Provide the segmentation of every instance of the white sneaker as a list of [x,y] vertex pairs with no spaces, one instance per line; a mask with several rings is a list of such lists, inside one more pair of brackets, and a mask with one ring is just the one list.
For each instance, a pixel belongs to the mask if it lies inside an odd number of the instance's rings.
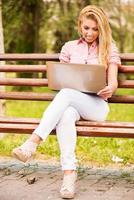
[[77,174],[76,171],[74,171],[70,174],[64,175],[63,180],[63,182],[60,192],[61,197],[66,199],[70,199],[74,198],[75,192],[75,183],[77,178]]

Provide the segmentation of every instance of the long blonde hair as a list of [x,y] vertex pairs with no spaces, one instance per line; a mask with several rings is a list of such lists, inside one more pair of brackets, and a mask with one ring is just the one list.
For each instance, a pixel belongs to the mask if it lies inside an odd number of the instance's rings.
[[78,20],[78,31],[80,35],[82,34],[81,31],[81,22],[82,24],[83,17],[90,18],[96,21],[98,26],[99,34],[98,40],[99,44],[98,54],[99,58],[99,62],[100,64],[104,64],[107,68],[109,54],[111,46],[112,40],[112,36],[111,29],[109,23],[108,18],[102,9],[95,6],[89,5],[82,9],[79,15]]

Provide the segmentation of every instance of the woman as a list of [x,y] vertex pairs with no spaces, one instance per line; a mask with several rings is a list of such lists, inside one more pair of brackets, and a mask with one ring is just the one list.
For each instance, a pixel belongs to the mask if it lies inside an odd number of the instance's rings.
[[120,59],[118,53],[117,47],[112,40],[111,30],[109,24],[108,19],[105,13],[98,7],[89,5],[83,9],[80,13],[78,20],[78,30],[81,38],[77,40],[67,42],[62,48],[59,58],[61,62],[80,63],[95,64],[104,64],[106,68],[107,76],[107,86],[98,92],[97,95],[86,94],[76,90],[67,88],[63,89],[59,92],[51,103],[45,111],[40,123],[31,136],[26,142],[19,147],[13,150],[13,155],[18,159],[25,162],[29,159],[36,150],[37,146],[42,141],[44,141],[52,130],[52,129],[56,128],[57,135],[61,153],[61,163],[62,169],[64,173],[63,182],[60,192],[62,198],[73,198],[75,191],[75,183],[77,175],[76,170],[76,160],[75,155],[76,135],[77,137],[75,123],[81,117],[87,120],[101,121],[105,120],[109,111],[107,100],[115,91],[117,87],[117,75],[118,67],[120,64]]

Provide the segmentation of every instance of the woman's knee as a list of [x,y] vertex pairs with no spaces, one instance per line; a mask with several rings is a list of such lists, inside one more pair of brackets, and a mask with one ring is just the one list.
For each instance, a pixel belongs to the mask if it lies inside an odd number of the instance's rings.
[[65,110],[65,111],[62,118],[66,120],[79,120],[80,118],[80,116],[78,112],[74,107],[70,106]]
[[60,123],[65,124],[72,122],[78,121],[80,118],[80,116],[77,110],[71,106],[69,106],[65,111],[62,116],[59,123],[62,124]]

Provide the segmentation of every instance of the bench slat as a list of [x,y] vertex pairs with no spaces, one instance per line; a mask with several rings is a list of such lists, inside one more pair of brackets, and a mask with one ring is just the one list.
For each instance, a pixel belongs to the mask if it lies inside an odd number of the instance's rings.
[[[10,64],[12,65],[7,64],[5,65],[0,65],[0,72],[46,72],[46,65],[38,65],[40,64],[34,65],[27,65],[23,64],[25,65],[19,64],[21,65]],[[128,65],[130,66],[124,65],[122,65],[119,69],[119,73],[134,73],[134,66],[130,65],[132,66]]]
[[129,66],[125,65],[121,65],[123,66],[119,67],[119,73],[134,73],[134,66],[130,65]]
[[130,62],[134,61],[134,53],[122,53],[120,54],[121,60],[122,61],[132,61]]
[[[92,121],[81,120],[76,122],[76,125],[80,126],[84,126],[101,127],[105,127],[122,128],[134,128],[134,122],[121,122],[113,121],[115,122],[111,121],[100,122]],[[14,117],[0,117],[0,123],[6,123],[23,124],[35,124],[35,125],[39,124],[40,120],[39,118],[22,118],[16,117],[18,118]]]
[[7,117],[3,116],[5,117],[0,117],[0,123],[7,123],[22,124],[39,124],[40,120],[39,118],[28,118],[24,117],[26,118],[18,117]]
[[[44,101],[49,101],[53,100],[53,99],[55,95],[56,94],[50,93],[44,93],[46,92],[42,93],[28,92],[0,92],[0,99],[18,100],[30,100],[37,101],[35,100]],[[109,99],[109,103],[134,103],[134,96],[130,95],[123,96],[119,95],[115,95],[113,96]]]
[[134,80],[120,80],[118,84],[118,88],[134,88]]
[[[79,136],[97,137],[105,137],[128,138],[134,138],[134,129],[132,128],[116,128],[116,130],[115,132],[115,128],[93,127],[85,127],[77,126],[76,128]],[[37,126],[38,125],[32,124],[21,124],[21,127],[20,124],[10,124],[0,123],[0,132],[7,133],[8,133],[8,130],[11,133],[16,133],[20,134],[21,133],[26,134],[30,134],[34,131]],[[55,134],[55,130],[51,133],[54,134]]]
[[57,54],[49,54],[33,53],[6,53],[4,54],[0,54],[0,60],[6,60],[4,61],[8,60],[12,60],[10,61],[15,60],[30,60],[35,61],[39,60],[42,61],[40,60],[46,61],[50,61],[48,60],[52,61],[56,61],[59,60],[59,56],[58,52]]
[[134,95],[113,95],[112,97],[108,99],[108,102],[111,103],[123,103],[134,104]]
[[41,87],[48,86],[48,80],[44,78],[44,79],[27,78],[3,78],[1,79],[0,80],[0,85],[15,86],[34,86],[38,87],[36,86]]
[[[0,60],[48,60],[46,61],[51,60],[58,60],[59,58],[59,53],[55,54],[49,54],[33,53],[7,53],[3,54],[0,54]],[[134,61],[134,53],[121,53],[120,56],[122,61]]]
[[113,128],[95,127],[77,127],[78,135],[82,136],[95,137],[108,137],[123,138],[134,138],[134,128],[115,128],[117,129]]
[[33,131],[37,126],[38,125],[32,124],[20,124],[22,125],[18,124],[16,124],[10,123],[12,124],[8,123],[7,124],[5,123],[0,123],[0,132],[4,133],[8,133],[9,130],[9,133],[18,133],[18,134],[20,133],[29,134],[33,132]]
[[114,121],[114,122],[112,121],[98,122],[81,120],[76,123],[78,126],[85,126],[100,127],[105,127],[120,128],[134,128],[134,122],[120,122]]
[[46,72],[46,65],[0,65],[0,72]]
[[[3,78],[1,79],[0,80],[0,85],[15,86],[34,86],[39,87],[48,86],[48,79],[30,78]],[[119,81],[118,89],[119,88],[134,88],[134,80],[122,80],[124,81]]]
[[30,92],[0,92],[0,99],[4,99],[17,100],[35,100],[46,101],[44,100],[49,101],[51,101],[53,99],[55,95],[51,93],[45,93],[47,92],[42,93]]

